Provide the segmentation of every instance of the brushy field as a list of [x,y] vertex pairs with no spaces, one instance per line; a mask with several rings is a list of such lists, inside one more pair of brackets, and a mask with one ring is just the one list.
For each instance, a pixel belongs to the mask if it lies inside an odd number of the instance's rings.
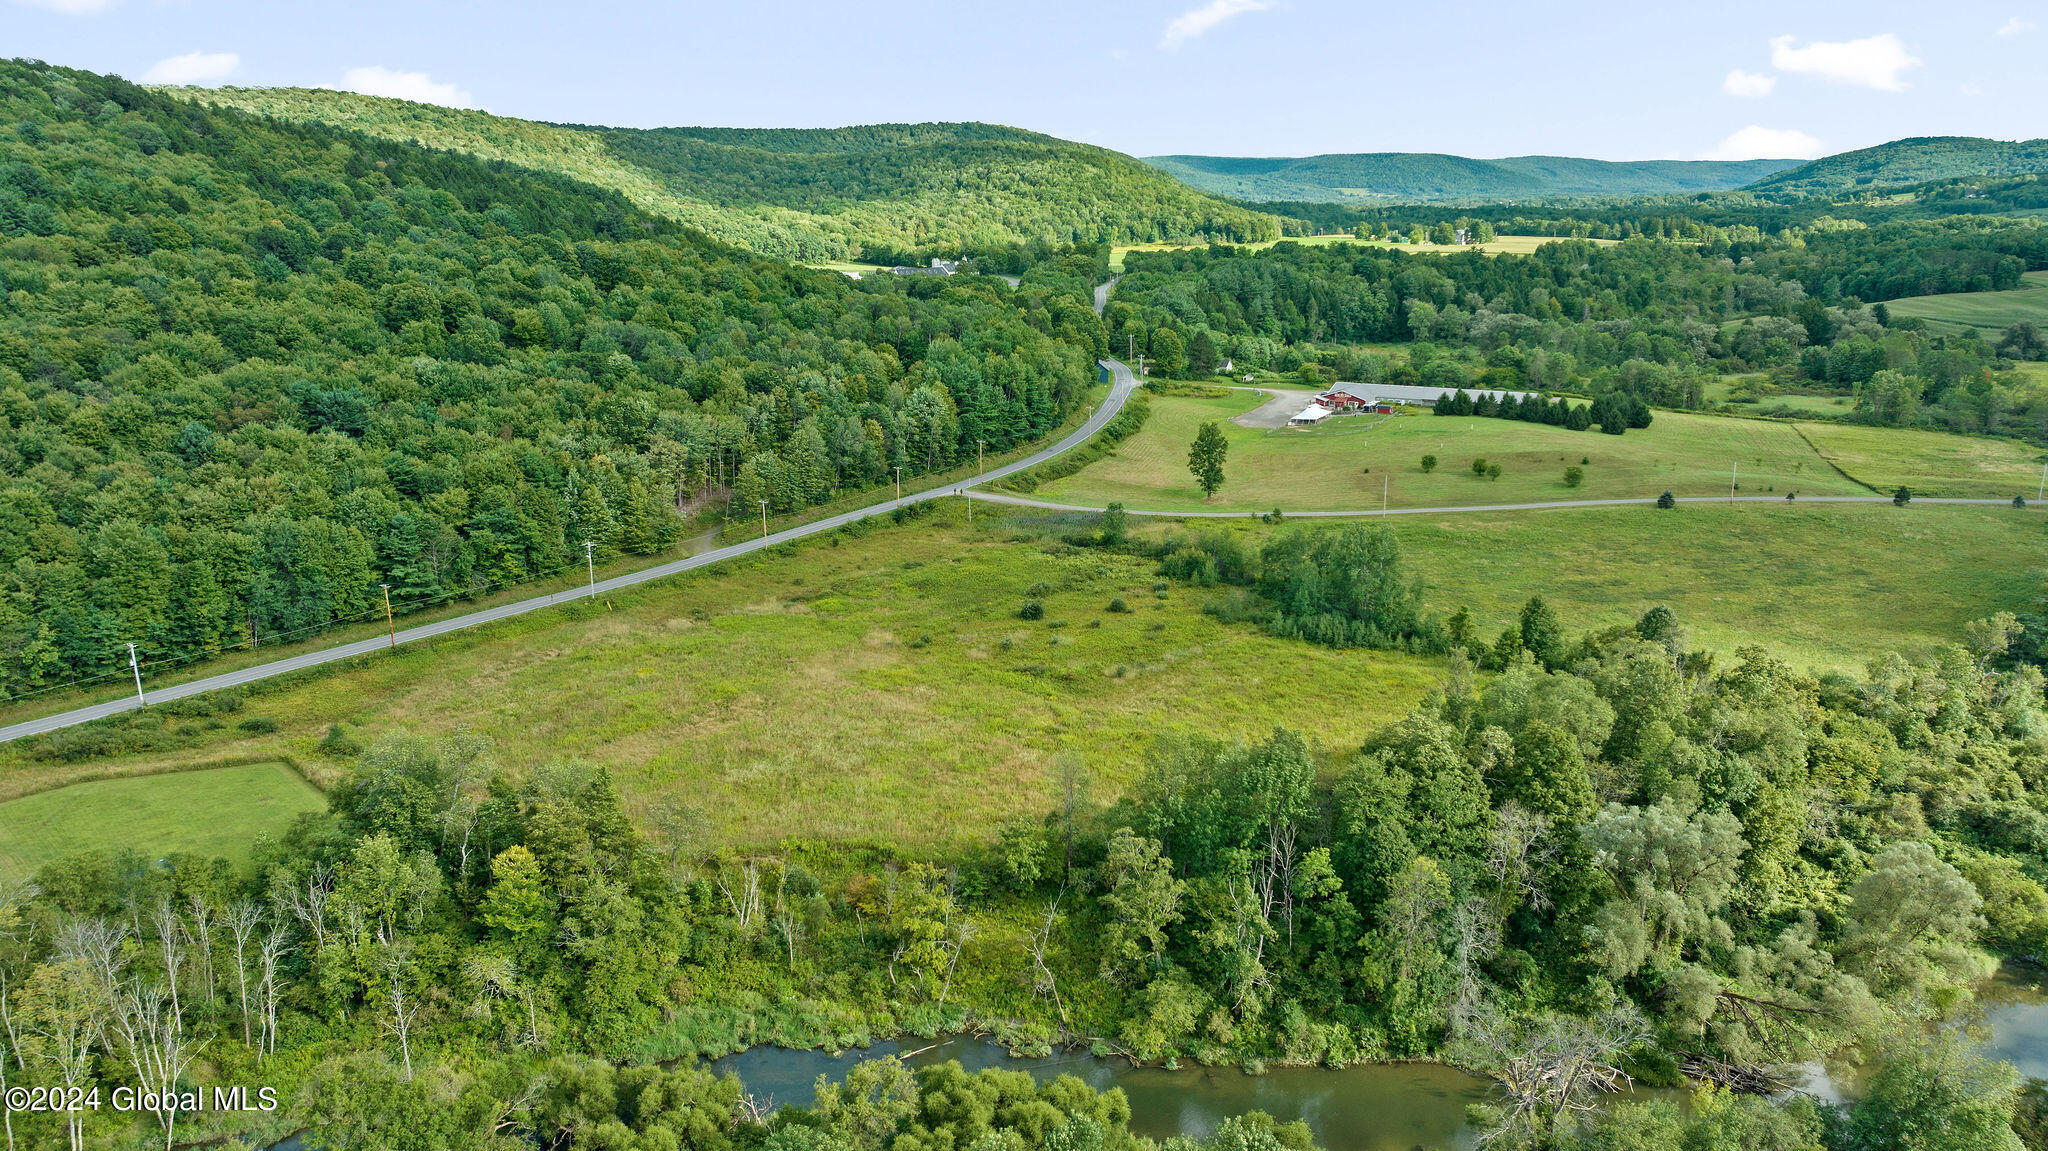
[[[276,720],[277,734],[251,736],[227,729],[175,755],[117,757],[110,769],[132,772],[194,756],[251,755],[275,747],[316,769],[319,738],[337,721],[363,741],[397,728],[435,735],[465,724],[494,740],[501,760],[514,769],[576,757],[610,765],[633,800],[673,794],[711,811],[726,842],[771,843],[790,835],[922,844],[987,838],[1001,818],[1051,807],[1049,776],[1062,754],[1078,755],[1101,793],[1114,794],[1139,771],[1154,735],[1175,730],[1256,738],[1280,723],[1313,725],[1316,738],[1342,748],[1406,711],[1437,682],[1437,663],[1413,656],[1321,650],[1202,615],[1206,592],[1177,587],[1158,597],[1150,561],[1015,542],[984,514],[969,535],[950,506],[941,527],[898,527],[759,557],[612,598],[611,610],[571,608],[381,656],[249,695],[244,712]],[[1333,716],[1301,711],[1321,686],[1370,686],[1371,696]],[[0,776],[54,770],[11,746],[0,748]],[[1042,620],[1018,618],[1026,598],[1043,604]]]
[[1918,496],[2007,499],[2017,494],[2033,502],[2040,490],[2043,464],[2048,458],[2039,448],[2016,440],[1956,435],[1942,432],[1826,423],[1800,424],[1798,429],[1824,458],[1849,475],[1886,493],[1902,485]]
[[1996,337],[2012,324],[2027,320],[2048,329],[2048,271],[2023,273],[2021,287],[2004,291],[1941,294],[1903,298],[1886,302],[1886,307],[1896,316],[1923,319],[1932,325],[1954,329],[1971,329],[1987,337]]
[[[512,770],[575,757],[610,765],[635,807],[670,794],[706,808],[723,843],[761,847],[791,837],[888,842],[916,849],[987,840],[1001,819],[1051,808],[1054,767],[1068,753],[1084,763],[1097,797],[1111,798],[1138,774],[1153,736],[1169,730],[1248,738],[1287,723],[1339,754],[1413,706],[1439,679],[1441,661],[1398,654],[1336,651],[1269,637],[1252,625],[1224,625],[1200,610],[1215,592],[1174,584],[1160,597],[1151,561],[1047,542],[1089,520],[983,507],[972,530],[954,500],[928,521],[763,554],[589,606],[579,605],[285,680],[248,696],[242,714],[275,720],[274,735],[223,727],[174,752],[123,755],[85,765],[94,773],[140,775],[233,756],[289,756],[317,780],[339,769],[317,746],[333,722],[364,742],[395,729],[439,736],[465,725],[493,740]],[[2032,605],[2048,572],[2048,512],[1994,507],[1758,504],[1448,514],[1389,519],[1431,611],[1468,606],[1489,641],[1532,593],[1546,596],[1574,630],[1629,622],[1657,603],[1673,607],[1699,644],[1726,652],[1754,642],[1803,667],[1856,669],[1883,650],[1917,650],[1959,637],[1965,620]],[[125,838],[133,821],[70,806],[112,783],[78,785],[0,806],[0,813],[41,810],[43,826],[93,827]],[[74,779],[80,767],[37,758],[34,744],[0,746],[0,788],[22,791]],[[1207,530],[1240,532],[1254,548],[1275,531],[1340,529],[1341,521],[1262,522],[1243,520],[1137,523],[1141,537]],[[188,799],[169,824],[223,823],[247,789]],[[121,781],[177,796],[214,772]],[[245,814],[221,837],[245,839],[258,814]],[[1025,600],[1042,603],[1043,619],[1019,618]],[[1338,684],[1350,703],[1325,706]]]
[[[1157,398],[1148,424],[1109,457],[1070,477],[1045,485],[1035,494],[1047,500],[1095,506],[1118,500],[1130,507],[1163,510],[1377,510],[1384,495],[1390,508],[1460,506],[1599,498],[1653,498],[1666,489],[1683,496],[1726,495],[1737,465],[1742,494],[1871,495],[1870,489],[1842,477],[1789,424],[1659,411],[1651,427],[1616,436],[1509,420],[1415,415],[1338,417],[1317,428],[1251,429],[1229,419],[1258,405],[1259,397],[1246,390],[1221,399]],[[1213,500],[1204,500],[1187,467],[1187,452],[1200,424],[1219,421],[1229,444],[1224,486]],[[1500,479],[1481,478],[1470,469],[1475,457],[1502,466]],[[1566,486],[1563,471],[1581,465],[1585,478],[1577,489]],[[1437,469],[1423,472],[1422,456],[1438,456]]]
[[0,875],[17,879],[59,856],[97,848],[131,848],[150,854],[192,853],[210,857],[243,858],[258,833],[282,833],[297,813],[324,808],[324,797],[289,768],[275,762],[79,783],[0,804]]

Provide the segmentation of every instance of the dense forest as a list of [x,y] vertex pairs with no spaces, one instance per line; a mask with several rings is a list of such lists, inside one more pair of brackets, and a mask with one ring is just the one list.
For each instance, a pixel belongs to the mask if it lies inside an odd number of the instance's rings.
[[[1223,362],[1290,372],[1312,363],[1347,379],[1503,390],[1623,392],[1654,404],[1699,407],[1707,382],[1724,373],[1762,372],[1809,389],[1857,395],[1862,416],[1873,421],[2048,438],[2048,394],[2001,368],[2032,354],[2007,342],[1929,333],[1913,322],[1892,320],[1881,301],[1908,294],[2014,288],[2025,270],[2048,267],[2048,228],[2007,221],[1963,220],[1817,229],[1792,239],[1676,244],[1644,240],[1605,246],[1569,241],[1546,245],[1527,258],[1495,258],[1476,253],[1424,257],[1383,247],[1278,245],[1260,252],[1228,248],[1130,254],[1107,316],[1112,344],[1144,346],[1167,374],[1206,376]],[[1361,347],[1408,342],[1405,359]]]
[[1755,181],[1748,190],[1767,197],[1792,198],[1873,188],[1897,187],[1958,178],[1997,179],[2048,171],[2048,139],[2009,141],[1972,137],[1915,137],[1824,157]]
[[398,606],[487,591],[581,562],[586,539],[601,556],[662,550],[680,533],[683,512],[733,491],[785,513],[902,474],[913,476],[1044,435],[1081,404],[1105,341],[1088,297],[1092,279],[1048,264],[1017,290],[991,277],[860,280],[759,260],[567,178],[316,126],[257,119],[81,72],[17,62],[0,66],[0,690],[11,696],[125,666],[130,641],[155,663],[189,660],[381,612],[380,582]]
[[1205,237],[1241,243],[1277,235],[1273,218],[1194,190],[1123,154],[1011,128],[982,124],[881,125],[819,130],[664,129],[642,130],[544,124],[326,89],[226,89],[186,93],[192,98],[298,122],[321,123],[555,172],[617,190],[641,207],[762,255],[801,260],[892,259],[907,252],[949,257],[1029,241],[1059,243],[1138,242]]
[[[7,1082],[112,1087],[256,1078],[277,1087],[279,1112],[182,1119],[181,1137],[311,1126],[314,1145],[359,1148],[889,1149],[1132,1146],[1122,1095],[1012,1074],[872,1063],[809,1107],[761,1115],[738,1082],[698,1070],[693,1060],[763,1042],[848,1048],[885,1034],[985,1029],[1020,1051],[1080,1040],[1145,1061],[1327,1063],[1446,1058],[1501,1085],[1486,1122],[1503,1148],[2011,1149],[2020,1087],[2010,1070],[1916,1033],[1954,1008],[1996,955],[2041,955],[2048,942],[2048,730],[2037,668],[2009,665],[2010,616],[1971,625],[1969,642],[1919,659],[1884,656],[1863,677],[1801,673],[1752,648],[1727,659],[1689,645],[1681,620],[1658,608],[1633,625],[1572,638],[1540,599],[1496,639],[1437,623],[1457,642],[1438,692],[1360,746],[1325,747],[1284,728],[1251,740],[1162,736],[1127,794],[1092,799],[1086,763],[1062,765],[1046,815],[1005,824],[981,852],[935,860],[879,843],[720,848],[704,811],[658,801],[632,821],[603,766],[566,762],[510,778],[480,738],[330,733],[319,754],[348,765],[327,809],[254,849],[254,867],[93,852],[50,864],[9,897],[0,965]],[[1123,548],[1156,557],[1170,577],[1198,552],[1284,620],[1343,613],[1390,633],[1420,610],[1385,529],[1276,530],[1250,551],[1216,537],[1131,539],[1106,518],[1093,537],[1046,546]],[[1872,1063],[1871,1087],[1850,1111],[1709,1092],[1685,1112],[1666,1102],[1597,1109],[1603,1087],[1699,1080],[1753,1090],[1781,1082],[1786,1067],[1850,1047]],[[1207,1145],[1244,1151],[1306,1146],[1302,1129],[1248,1115]],[[15,1115],[14,1133],[34,1147],[63,1141],[59,1116]],[[86,1111],[80,1138],[95,1142],[135,1117]],[[261,713],[262,698],[185,704]]]

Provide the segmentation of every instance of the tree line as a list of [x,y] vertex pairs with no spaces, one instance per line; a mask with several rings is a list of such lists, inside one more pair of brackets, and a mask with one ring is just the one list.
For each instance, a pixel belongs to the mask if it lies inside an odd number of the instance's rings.
[[257,119],[82,72],[11,62],[0,110],[0,336],[0,690],[11,696],[124,668],[129,641],[152,663],[181,663],[382,613],[380,582],[398,607],[480,594],[580,563],[588,540],[599,558],[666,549],[694,513],[716,514],[731,497],[780,513],[966,460],[1043,437],[1081,404],[1105,341],[1084,276],[1053,266],[1018,290],[989,277],[861,280],[758,260],[563,177],[328,129]]

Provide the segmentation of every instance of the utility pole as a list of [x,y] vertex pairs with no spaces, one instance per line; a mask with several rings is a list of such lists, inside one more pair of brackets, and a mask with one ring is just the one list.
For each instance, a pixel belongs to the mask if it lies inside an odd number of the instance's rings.
[[139,704],[146,706],[146,698],[143,692],[139,669],[139,663],[136,644],[131,642],[126,645],[130,648],[131,660],[131,665],[134,675]]
[[395,650],[395,622],[389,596],[390,585],[386,583],[380,583],[380,587],[383,591],[384,604],[387,612],[387,626],[390,636],[390,646]]
[[1736,500],[1735,494],[1738,486],[1737,480],[1739,476],[1739,461],[1734,461],[1731,470],[1731,477],[1730,500],[1731,504]]
[[763,499],[758,501],[761,509],[762,523],[762,538],[765,539],[768,534],[768,522],[766,508],[768,500]]
[[972,488],[962,490],[967,502],[967,522],[971,528],[973,511],[972,500]]
[[586,560],[589,577],[589,596],[594,599],[595,595],[594,562],[593,542],[585,540],[584,544],[586,551]]
[[901,482],[901,466],[894,466],[896,493],[896,502],[899,507],[902,499]]
[[[982,477],[984,466],[983,462],[985,441],[977,439],[977,482]],[[2048,476],[2048,467],[2044,467],[2044,476]]]
[[1387,515],[1388,503],[1388,495],[1390,483],[1390,473],[1383,474],[1383,491],[1382,516]]

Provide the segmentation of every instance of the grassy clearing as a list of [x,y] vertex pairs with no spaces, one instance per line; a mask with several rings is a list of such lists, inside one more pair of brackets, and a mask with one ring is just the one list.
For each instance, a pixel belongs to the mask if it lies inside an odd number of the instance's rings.
[[1673,607],[1700,645],[1726,652],[1755,643],[1802,667],[1855,669],[1887,650],[1913,651],[1961,638],[1963,622],[2003,610],[2028,610],[2048,580],[2048,520],[2037,510],[1952,506],[1794,505],[1681,505],[1674,510],[1628,507],[1390,519],[1412,567],[1427,580],[1432,605],[1469,604],[1491,638],[1533,592],[1556,604],[1573,629],[1628,623],[1659,603]]
[[[1132,507],[1167,510],[1373,510],[1386,498],[1389,507],[1433,507],[1593,498],[1652,498],[1667,489],[1679,495],[1721,495],[1729,491],[1731,466],[1739,464],[1743,493],[1869,494],[1869,490],[1840,476],[1787,424],[1659,411],[1652,426],[1619,437],[1514,421],[1412,414],[1393,417],[1341,417],[1312,429],[1249,429],[1229,420],[1261,402],[1254,393],[1240,392],[1223,399],[1158,398],[1149,423],[1110,457],[1038,491],[1047,500],[1097,505],[1118,500]],[[1225,485],[1213,501],[1204,501],[1186,466],[1186,453],[1200,423],[1221,421],[1230,446]],[[1474,457],[1501,465],[1499,480],[1480,479],[1469,468]],[[1580,488],[1566,487],[1563,470],[1588,459]],[[1428,453],[1440,459],[1435,472],[1424,473],[1420,461]]]
[[[1241,246],[1257,250],[1269,248],[1278,243],[1294,243],[1306,246],[1322,246],[1344,243],[1375,247],[1389,247],[1417,253],[1447,253],[1476,250],[1489,254],[1530,254],[1544,244],[1558,241],[1559,237],[1537,236],[1499,236],[1493,241],[1479,245],[1398,244],[1382,240],[1360,240],[1348,232],[1302,237],[1286,237],[1281,240],[1260,242]],[[1167,243],[1148,243],[1113,247],[1110,264],[1111,270],[1121,272],[1124,268],[1124,256],[1127,252],[1177,250],[1201,246]],[[1614,244],[1614,240],[1593,240],[1597,244]]]
[[[257,754],[270,747],[313,765],[318,738],[337,720],[362,728],[361,739],[398,728],[436,734],[465,723],[496,741],[500,758],[515,770],[566,757],[610,764],[631,800],[674,793],[712,812],[727,842],[772,843],[790,835],[926,844],[986,838],[999,819],[1049,806],[1045,774],[1062,752],[1079,753],[1108,795],[1134,776],[1155,733],[1174,729],[1255,737],[1281,722],[1302,725],[1301,700],[1318,685],[1372,683],[1371,699],[1315,722],[1316,737],[1341,748],[1412,706],[1436,681],[1436,664],[1422,658],[1318,649],[1220,623],[1200,612],[1205,593],[1178,588],[1158,599],[1150,562],[1086,551],[1054,555],[980,515],[973,534],[958,526],[961,508],[948,506],[938,527],[908,527],[786,550],[612,598],[614,611],[564,608],[308,676],[252,695],[246,711],[276,719],[279,733],[252,737],[226,729],[190,755]],[[0,776],[44,770],[10,745],[0,749]],[[1016,614],[1026,597],[1043,601],[1045,619],[1028,623]],[[148,770],[148,762],[115,761],[114,770]],[[1131,612],[1105,610],[1119,596]]]
[[62,855],[98,848],[132,848],[149,854],[194,853],[209,857],[243,858],[257,834],[281,832],[299,812],[324,809],[324,797],[287,767],[275,762],[178,773],[85,782],[0,804],[0,872],[17,878]]
[[[1136,776],[1152,736],[1169,729],[1251,737],[1284,722],[1338,751],[1410,708],[1435,683],[1440,664],[1420,657],[1314,648],[1202,615],[1209,592],[1177,586],[1157,598],[1149,561],[1033,542],[1027,511],[984,512],[969,531],[952,503],[930,521],[772,553],[613,599],[610,612],[579,605],[284,681],[250,696],[245,711],[277,720],[276,734],[250,735],[226,726],[174,755],[128,755],[90,765],[95,772],[132,775],[229,755],[290,756],[320,777],[319,737],[336,721],[364,740],[397,729],[440,735],[464,724],[493,739],[513,770],[575,757],[611,765],[632,804],[671,793],[712,811],[723,842],[766,846],[790,836],[893,842],[917,848],[986,840],[1000,819],[1048,807],[1047,771],[1062,753],[1080,754],[1106,799]],[[1532,593],[1547,596],[1574,630],[1628,622],[1656,603],[1674,607],[1700,644],[1726,652],[1754,642],[1801,666],[1856,668],[1884,650],[1915,650],[1958,637],[1964,620],[2031,604],[2048,572],[2043,511],[1989,507],[1792,504],[1608,508],[1391,519],[1432,611],[1469,606],[1489,639]],[[233,778],[225,772],[194,772],[80,785],[0,806],[0,855],[83,845],[46,831],[42,848],[7,846],[9,814],[40,811],[43,829],[91,828],[96,841],[155,842],[157,824],[247,840],[246,785],[193,799],[195,781]],[[32,760],[24,745],[0,746],[0,786],[23,789],[79,769]],[[136,800],[76,804],[114,787],[170,794],[173,815],[135,820]],[[1313,705],[1331,683],[1370,686],[1343,710]],[[1283,529],[1246,519],[1193,524],[1260,538]],[[1024,599],[1043,602],[1043,620],[1018,618]],[[1157,521],[1141,529],[1155,536],[1189,528]]]
[[1942,432],[1836,424],[1799,424],[1798,429],[1828,461],[1850,475],[1885,492],[1902,485],[1919,495],[1934,497],[1989,498],[2037,497],[2045,455],[2039,448],[2014,440],[1956,435]]
[[1886,307],[1896,316],[1921,319],[1934,326],[1955,330],[1970,329],[1988,337],[1996,337],[2012,324],[2026,320],[2048,328],[2048,271],[2023,273],[2021,287],[2004,291],[1941,294],[1903,298],[1886,302]]

